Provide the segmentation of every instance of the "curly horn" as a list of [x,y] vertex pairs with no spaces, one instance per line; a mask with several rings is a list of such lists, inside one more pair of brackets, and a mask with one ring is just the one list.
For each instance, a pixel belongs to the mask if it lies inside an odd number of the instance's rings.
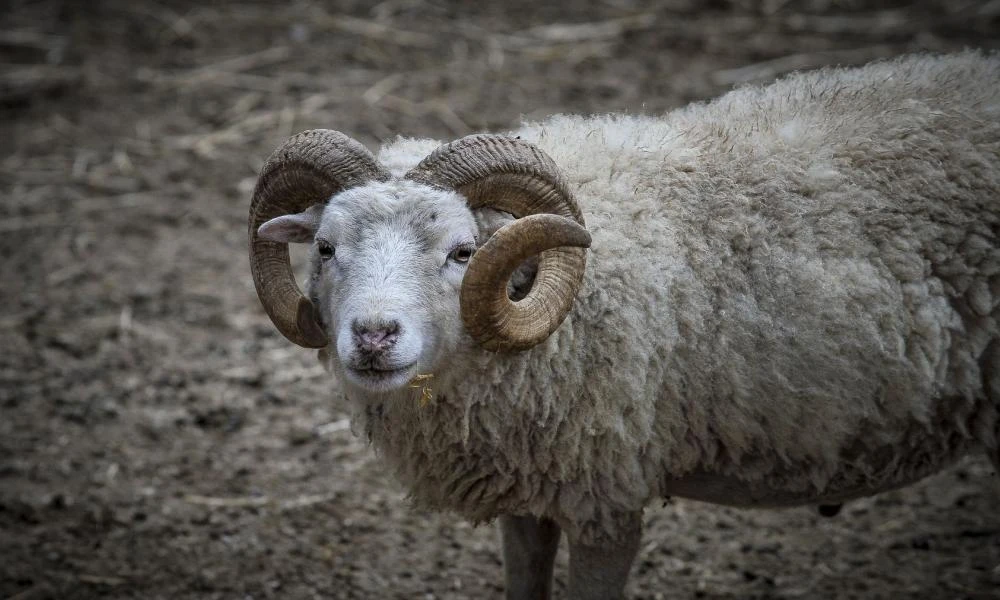
[[273,152],[263,167],[255,188],[249,211],[249,250],[251,271],[259,299],[274,324],[285,337],[298,345],[310,348],[324,348],[328,341],[313,303],[304,296],[296,283],[291,269],[287,244],[261,239],[257,231],[263,223],[278,216],[300,212],[313,205],[325,202],[336,193],[362,184],[370,180],[388,180],[389,174],[362,144],[337,131],[317,129],[303,132],[291,137]]
[[[467,330],[480,345],[491,350],[524,350],[544,341],[561,323],[570,309],[582,282],[586,263],[586,250],[591,240],[580,209],[551,158],[532,144],[509,136],[481,134],[468,136],[439,147],[406,175],[409,179],[444,189],[452,189],[464,195],[472,209],[490,207],[513,214],[517,220],[500,229],[472,257],[463,282],[460,301],[462,318]],[[517,302],[508,299],[506,285],[512,273],[525,259],[540,253],[540,260],[535,282],[527,297]]]

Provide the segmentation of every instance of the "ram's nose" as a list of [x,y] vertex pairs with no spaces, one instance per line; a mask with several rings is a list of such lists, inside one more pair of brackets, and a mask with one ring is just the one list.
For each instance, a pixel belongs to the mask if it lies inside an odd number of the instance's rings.
[[366,354],[381,354],[389,350],[398,340],[400,325],[398,321],[355,321],[351,324],[354,337],[354,341],[359,351]]

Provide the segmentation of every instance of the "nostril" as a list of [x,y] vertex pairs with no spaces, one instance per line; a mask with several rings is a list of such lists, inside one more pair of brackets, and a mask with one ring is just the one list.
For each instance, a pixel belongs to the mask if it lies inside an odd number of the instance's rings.
[[351,325],[357,345],[364,351],[373,352],[381,352],[386,350],[394,344],[398,338],[400,326],[398,321],[392,321],[364,322],[356,321]]
[[358,337],[361,342],[366,345],[373,346],[387,343],[391,335],[384,331],[366,331],[361,333]]

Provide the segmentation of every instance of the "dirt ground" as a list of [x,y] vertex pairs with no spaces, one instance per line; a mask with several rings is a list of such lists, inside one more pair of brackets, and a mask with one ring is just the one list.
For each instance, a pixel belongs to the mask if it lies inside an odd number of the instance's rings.
[[[908,51],[1000,47],[1000,1],[949,0],[920,2],[841,0],[610,0],[603,2],[388,0],[380,3],[8,0],[0,4],[0,516],[0,599],[492,598],[502,594],[501,564],[495,530],[412,510],[371,449],[350,431],[338,390],[309,353],[284,341],[266,319],[253,292],[246,257],[246,210],[255,175],[272,148],[295,131],[316,127],[338,128],[373,146],[398,134],[452,138],[558,112],[661,111],[797,69],[863,62]],[[849,504],[837,518],[821,518],[813,508],[755,513],[678,500],[647,511],[645,540],[628,587],[632,598],[1000,598],[1000,480],[986,461],[973,458],[913,487]],[[565,597],[565,553],[557,565],[557,592]]]

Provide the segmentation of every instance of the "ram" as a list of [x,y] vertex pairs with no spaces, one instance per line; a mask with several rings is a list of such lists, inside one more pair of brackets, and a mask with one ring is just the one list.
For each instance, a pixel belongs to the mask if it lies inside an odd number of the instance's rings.
[[[250,262],[259,297],[277,328],[294,343],[316,349],[342,384],[356,421],[421,506],[455,512],[476,522],[500,518],[509,598],[549,597],[555,550],[564,531],[570,544],[569,598],[620,597],[640,541],[643,506],[669,495],[745,507],[833,504],[912,483],[970,452],[985,451],[998,463],[1000,392],[1000,57],[969,52],[956,55],[907,57],[854,69],[828,69],[791,76],[765,87],[749,87],[657,117],[612,115],[588,117],[557,116],[503,135],[474,135],[449,143],[399,138],[376,156],[342,133],[318,129],[294,136],[273,154],[260,175],[250,210]],[[289,266],[287,242],[312,243],[309,280],[303,297]]]

